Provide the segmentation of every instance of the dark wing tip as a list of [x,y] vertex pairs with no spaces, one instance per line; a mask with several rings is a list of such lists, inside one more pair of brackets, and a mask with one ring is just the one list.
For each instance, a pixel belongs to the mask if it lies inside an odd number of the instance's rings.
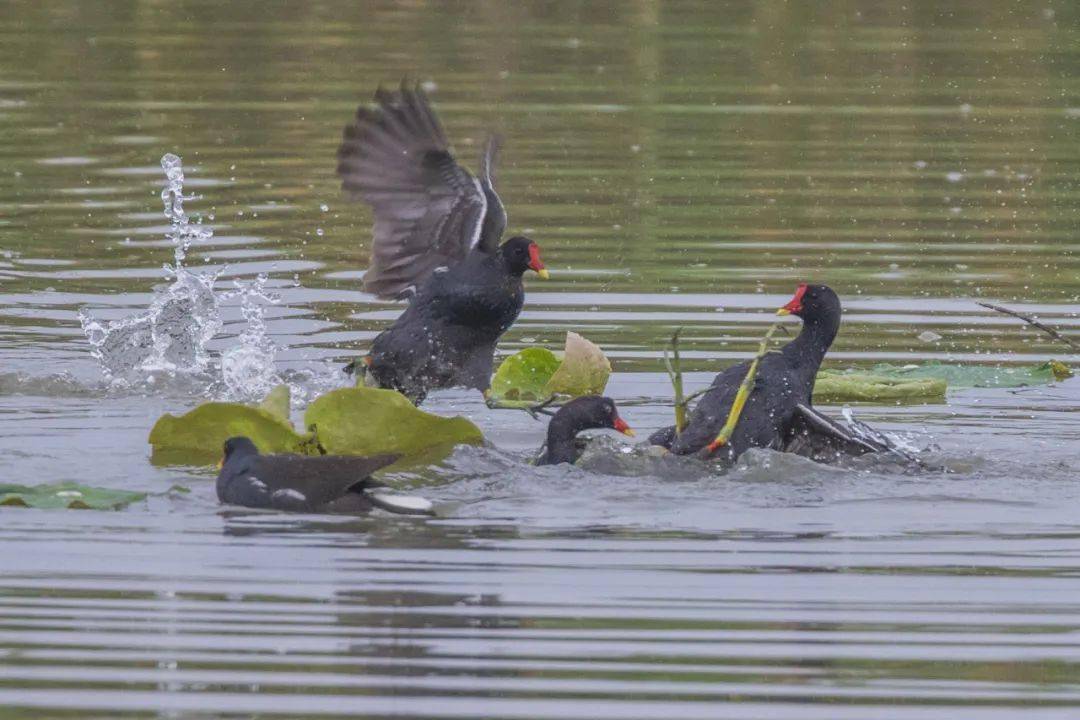
[[425,280],[435,267],[459,260],[470,248],[476,224],[484,221],[477,208],[486,205],[483,191],[468,172],[453,157],[440,122],[419,82],[406,75],[397,87],[377,87],[373,102],[358,108],[352,121],[345,126],[337,153],[336,173],[347,196],[363,200],[373,208],[375,217],[372,262],[364,282],[365,290],[382,298],[400,298],[409,288]]

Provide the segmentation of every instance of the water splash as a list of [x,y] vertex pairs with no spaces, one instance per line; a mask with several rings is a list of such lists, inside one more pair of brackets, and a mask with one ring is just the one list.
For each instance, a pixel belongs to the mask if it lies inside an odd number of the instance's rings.
[[266,289],[267,274],[259,274],[253,283],[235,282],[235,290],[222,297],[227,298],[239,297],[241,312],[246,325],[238,338],[239,342],[221,354],[221,375],[227,397],[236,400],[259,400],[266,396],[273,387],[283,382],[276,369],[275,360],[278,348],[268,335],[265,320],[265,305],[280,303],[280,296]]
[[161,162],[166,178],[161,194],[165,215],[172,223],[167,236],[173,243],[174,262],[163,266],[170,285],[156,293],[147,310],[113,321],[98,320],[85,308],[80,311],[80,321],[92,351],[107,378],[114,382],[125,383],[146,378],[148,372],[199,374],[209,371],[212,362],[205,345],[221,330],[222,324],[214,285],[220,273],[194,273],[183,265],[191,245],[211,239],[213,231],[202,226],[200,219],[193,224],[183,209],[184,201],[192,198],[183,196],[184,175],[180,157],[170,153],[162,157]]

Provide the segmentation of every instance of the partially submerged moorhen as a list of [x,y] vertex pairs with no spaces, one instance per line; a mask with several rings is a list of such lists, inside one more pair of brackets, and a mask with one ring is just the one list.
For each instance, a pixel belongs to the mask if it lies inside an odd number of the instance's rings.
[[399,514],[431,514],[431,503],[421,498],[384,493],[380,489],[386,487],[371,478],[371,474],[395,461],[396,455],[380,455],[372,457],[348,456],[306,456],[289,454],[261,455],[252,440],[243,436],[231,438],[224,443],[224,456],[216,484],[217,497],[223,503],[250,507],[302,512],[339,513],[366,513],[375,507]]
[[597,396],[584,396],[575,399],[562,406],[555,414],[549,423],[546,443],[535,465],[547,465],[563,463],[574,463],[580,458],[584,444],[577,437],[578,433],[591,429],[612,429],[629,436],[634,436],[633,430],[619,415],[615,402],[609,398]]
[[[751,447],[802,450],[801,454],[809,454],[832,441],[840,449],[850,447],[853,455],[871,451],[869,444],[843,434],[842,428],[813,409],[811,399],[815,379],[823,359],[838,331],[841,320],[841,303],[835,292],[827,286],[802,284],[788,303],[778,310],[780,315],[792,314],[802,318],[803,326],[799,336],[777,351],[766,354],[760,361],[754,386],[729,441],[714,451],[713,458],[731,461]],[[728,368],[716,377],[710,389],[701,397],[682,433],[676,434],[673,427],[662,429],[649,438],[651,443],[666,447],[676,454],[685,455],[706,452],[727,420],[738,390],[750,366],[748,361]]]
[[488,391],[496,342],[518,317],[524,301],[522,275],[528,268],[547,278],[537,245],[527,237],[518,236],[499,244],[507,223],[506,212],[493,185],[492,170],[499,143],[495,136],[487,138],[481,159],[478,179],[455,161],[440,123],[421,87],[403,84],[398,91],[377,90],[375,108],[360,107],[353,122],[346,127],[338,153],[338,173],[347,192],[368,202],[375,214],[371,264],[364,276],[364,290],[384,299],[410,298],[410,305],[392,326],[376,337],[368,354],[345,369],[365,371],[369,384],[399,390],[418,405],[432,389],[462,386]]

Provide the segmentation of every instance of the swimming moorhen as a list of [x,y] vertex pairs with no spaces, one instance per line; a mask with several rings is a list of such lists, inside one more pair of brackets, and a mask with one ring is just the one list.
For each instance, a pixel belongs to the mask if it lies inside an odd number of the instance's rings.
[[537,245],[527,237],[518,236],[499,244],[507,223],[506,212],[493,185],[492,170],[499,143],[493,135],[485,142],[478,179],[455,161],[440,123],[421,87],[403,84],[398,91],[377,90],[375,108],[360,107],[339,148],[337,171],[345,191],[366,201],[374,211],[372,263],[364,276],[364,290],[384,299],[410,299],[410,305],[391,327],[376,337],[368,355],[346,367],[346,371],[363,370],[369,384],[398,390],[419,405],[431,389],[462,386],[488,391],[497,339],[514,323],[523,305],[522,275],[528,268],[547,278]]
[[[835,292],[827,286],[800,284],[792,300],[777,311],[779,315],[793,314],[804,320],[800,335],[778,351],[768,353],[760,360],[754,385],[731,438],[711,455],[715,459],[732,461],[750,447],[782,449],[797,436],[804,436],[810,432],[829,433],[830,422],[812,409],[811,397],[817,372],[838,331],[841,320],[841,304]],[[740,385],[750,366],[750,361],[733,366],[720,373],[695,407],[683,432],[676,435],[673,428],[660,429],[650,439],[651,443],[668,447],[674,454],[687,455],[706,451],[726,422]]]
[[369,477],[372,473],[394,462],[398,456],[382,455],[371,457],[349,456],[307,456],[287,454],[261,455],[252,440],[243,436],[231,438],[224,443],[224,456],[216,484],[217,496],[222,503],[251,507],[303,512],[348,513],[365,513],[376,507],[399,514],[431,514],[432,504],[423,498],[385,493],[379,490],[385,486]]
[[579,432],[590,429],[613,429],[631,437],[635,434],[630,427],[619,415],[615,402],[609,398],[597,396],[583,396],[570,401],[559,409],[549,423],[546,443],[535,465],[546,465],[577,462],[583,450],[583,444],[576,438]]

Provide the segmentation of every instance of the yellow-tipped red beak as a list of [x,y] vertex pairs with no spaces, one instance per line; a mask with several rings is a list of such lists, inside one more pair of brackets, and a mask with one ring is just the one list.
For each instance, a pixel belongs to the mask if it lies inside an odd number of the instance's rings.
[[619,432],[630,437],[634,437],[635,433],[631,427],[621,418],[616,418],[614,422],[613,428]]
[[776,314],[779,316],[785,316],[802,311],[803,307],[802,303],[803,297],[807,291],[807,285],[804,283],[799,285],[792,299],[785,305],[777,310]]
[[216,465],[216,466],[219,471],[223,468],[224,462],[224,458],[220,459]]
[[549,279],[549,273],[540,257],[540,253],[539,246],[534,243],[529,245],[529,258],[530,256],[529,268],[535,271],[541,279],[545,280]]

